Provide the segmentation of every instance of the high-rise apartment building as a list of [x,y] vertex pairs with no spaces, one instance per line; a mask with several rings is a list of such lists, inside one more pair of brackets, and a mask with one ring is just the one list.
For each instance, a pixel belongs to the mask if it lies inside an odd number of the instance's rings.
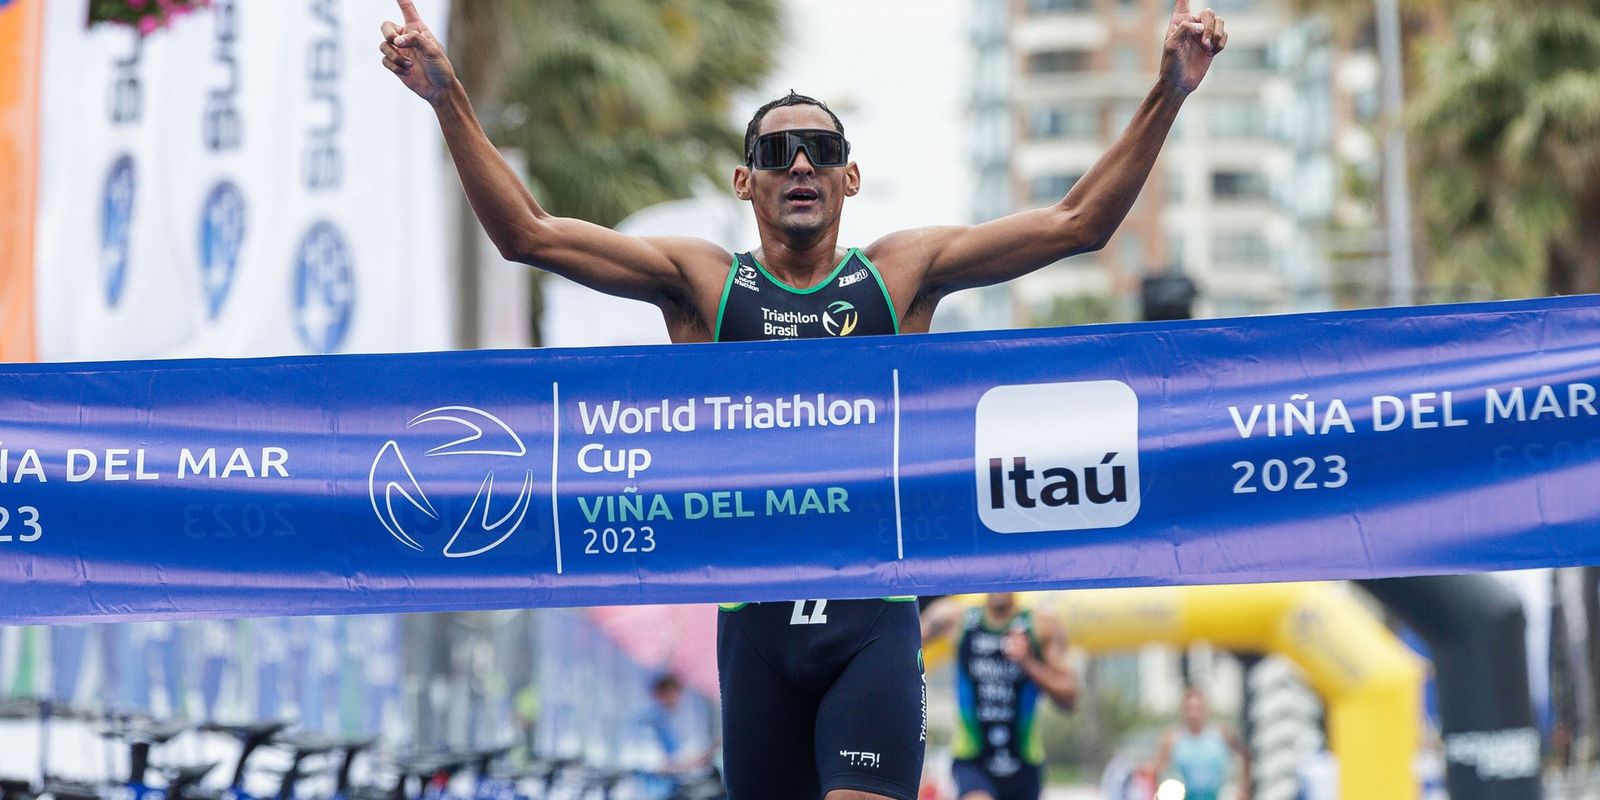
[[[1325,308],[1331,304],[1329,255],[1351,213],[1336,203],[1351,175],[1374,176],[1376,152],[1362,123],[1372,121],[1378,72],[1369,53],[1336,44],[1330,24],[1294,14],[1286,0],[1211,0],[1210,6],[1227,19],[1229,46],[1183,111],[1137,204],[1104,251],[1074,257],[1013,283],[962,301],[952,315],[973,326],[1023,325],[1070,321],[1073,298],[1107,298],[1100,306],[1113,318],[1134,318],[1142,276],[1176,270],[1192,278],[1200,287],[1198,314],[1220,316]],[[1061,199],[1119,136],[1154,83],[1171,0],[973,0],[970,132],[975,185],[974,214],[980,220]]]

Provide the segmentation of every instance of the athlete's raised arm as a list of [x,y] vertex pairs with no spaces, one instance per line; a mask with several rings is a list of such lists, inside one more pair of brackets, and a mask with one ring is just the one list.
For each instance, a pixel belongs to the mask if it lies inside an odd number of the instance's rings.
[[489,236],[505,258],[545,269],[606,293],[653,302],[686,300],[688,285],[684,264],[691,260],[721,263],[731,262],[731,256],[707,241],[674,237],[635,238],[581,220],[557,217],[542,208],[486,136],[443,48],[409,0],[398,0],[404,23],[383,22],[382,63],[410,89],[433,107],[471,206]]
[[957,631],[960,620],[965,608],[957,598],[945,597],[931,602],[921,613],[921,627],[922,641],[925,646],[939,639],[950,637]]
[[979,225],[928,228],[898,232],[885,237],[867,250],[873,258],[925,271],[902,278],[904,287],[919,296],[937,297],[955,290],[1007,281],[1069,256],[1102,248],[1124,219],[1145,183],[1184,99],[1197,88],[1214,58],[1227,44],[1223,20],[1208,8],[1192,14],[1188,0],[1178,0],[1165,39],[1159,77],[1124,132],[1062,200],[1049,207],[1025,211]]

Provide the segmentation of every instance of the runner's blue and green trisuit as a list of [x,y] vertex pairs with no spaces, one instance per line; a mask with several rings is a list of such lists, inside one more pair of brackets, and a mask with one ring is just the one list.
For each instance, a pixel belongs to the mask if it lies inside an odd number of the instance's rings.
[[981,790],[997,800],[1038,800],[1041,791],[1043,752],[1042,743],[1035,730],[1036,712],[1041,689],[1003,651],[1003,641],[1012,630],[1024,633],[1036,658],[1042,653],[1030,610],[1019,611],[1003,628],[993,629],[987,624],[983,607],[967,609],[956,654],[958,723],[952,744],[953,770],[958,796]]

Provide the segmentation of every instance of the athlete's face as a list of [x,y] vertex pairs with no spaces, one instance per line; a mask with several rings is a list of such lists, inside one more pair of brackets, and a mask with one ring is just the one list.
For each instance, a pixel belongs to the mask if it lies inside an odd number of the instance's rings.
[[[805,151],[801,150],[787,169],[757,170],[742,164],[734,170],[734,190],[739,199],[751,201],[760,227],[775,228],[794,235],[808,237],[837,226],[844,198],[858,193],[860,179],[859,169],[853,161],[842,167],[818,168],[813,165]],[[835,129],[829,114],[815,106],[803,104],[772,109],[762,118],[757,135],[792,129]]]
[[654,689],[652,693],[659,705],[666,709],[671,710],[677,707],[681,698],[681,690],[675,686],[667,686]]
[[1016,607],[1015,593],[989,593],[984,600],[988,611],[992,616],[1003,618],[1012,614]]

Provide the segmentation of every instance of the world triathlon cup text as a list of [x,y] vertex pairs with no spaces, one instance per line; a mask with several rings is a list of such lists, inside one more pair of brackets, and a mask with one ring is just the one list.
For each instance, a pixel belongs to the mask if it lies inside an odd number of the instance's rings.
[[[670,454],[660,440],[647,437],[684,433],[836,429],[879,425],[880,414],[887,423],[890,413],[880,400],[818,392],[780,395],[711,395],[640,402],[617,400],[583,400],[575,403],[581,437],[573,452],[578,472],[599,478],[625,479],[627,483],[613,490],[582,494],[575,499],[585,535],[590,537],[583,551],[586,555],[643,554],[672,549],[674,523],[760,518],[844,516],[856,511],[850,487],[840,484],[722,487],[691,491],[674,488],[659,492],[660,483],[640,483],[664,470],[661,460]],[[686,465],[676,464],[665,471],[679,475]],[[584,485],[598,486],[591,477]]]
[[650,405],[625,405],[620,401],[605,403],[578,402],[582,424],[586,434],[626,434],[664,432],[692,432],[707,424],[713,430],[783,429],[877,424],[877,403],[867,398],[836,398],[820,392],[814,395],[795,395],[760,400],[752,396],[710,396],[679,401],[665,399]]

